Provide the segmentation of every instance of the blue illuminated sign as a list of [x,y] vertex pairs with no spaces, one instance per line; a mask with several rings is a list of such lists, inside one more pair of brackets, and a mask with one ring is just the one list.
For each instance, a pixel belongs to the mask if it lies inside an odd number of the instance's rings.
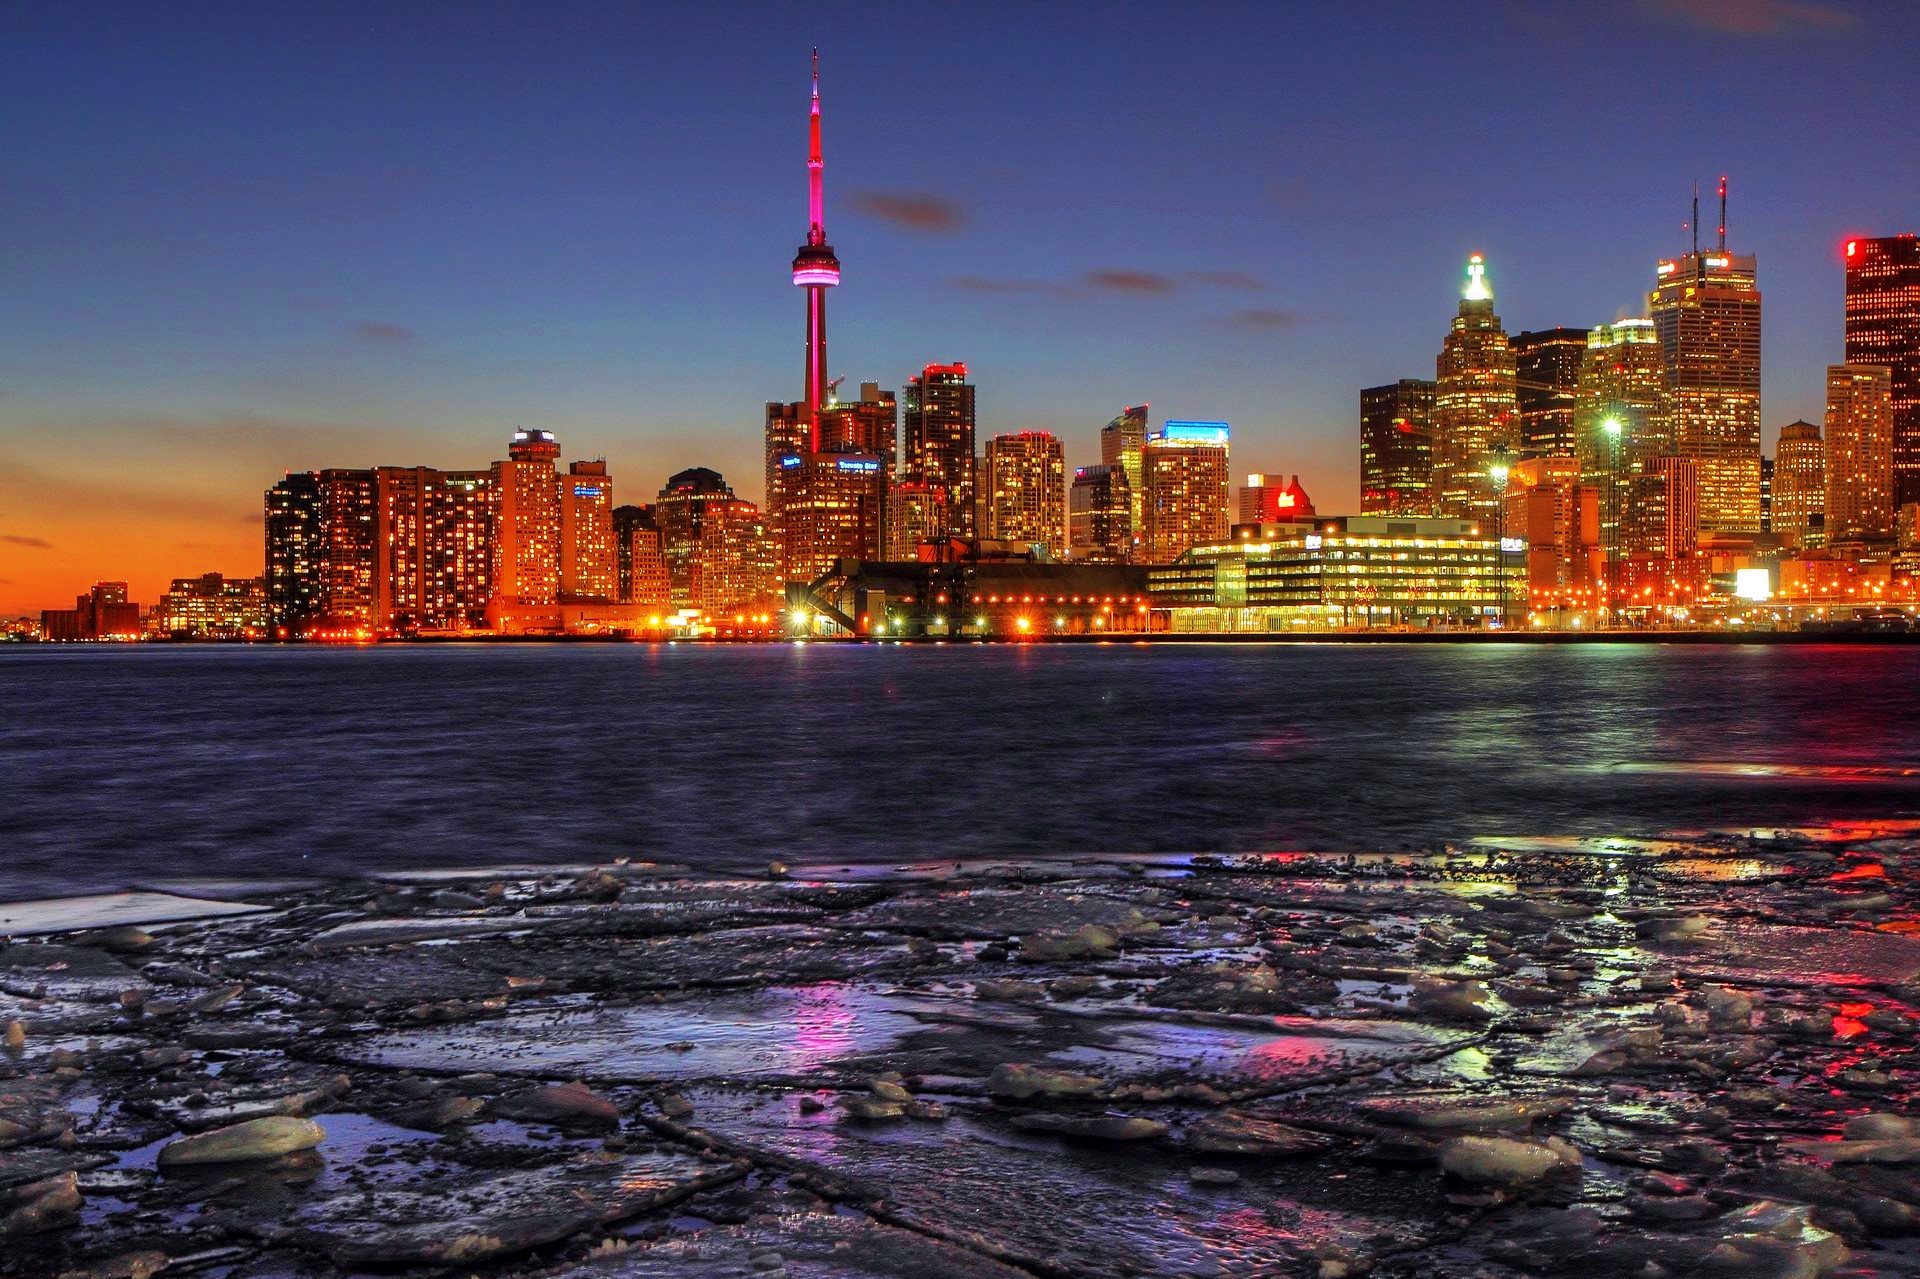
[[1172,443],[1188,443],[1214,445],[1225,445],[1229,442],[1230,425],[1223,421],[1183,421],[1169,420],[1150,435],[1151,439]]
[[836,462],[837,469],[848,472],[861,472],[870,473],[879,471],[879,462],[870,460],[844,459]]
[[602,491],[599,487],[586,485],[574,485],[573,490],[574,497],[598,497],[602,495]]
[[791,468],[800,466],[803,460],[797,456],[787,456],[780,459],[779,464],[782,468]]

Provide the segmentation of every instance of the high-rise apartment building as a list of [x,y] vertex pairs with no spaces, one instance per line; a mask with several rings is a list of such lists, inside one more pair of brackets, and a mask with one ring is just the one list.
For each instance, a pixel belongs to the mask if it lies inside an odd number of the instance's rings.
[[1124,475],[1132,505],[1130,513],[1131,527],[1137,537],[1144,527],[1144,482],[1143,459],[1149,425],[1150,405],[1126,407],[1100,430],[1101,465],[1120,467]]
[[321,495],[319,475],[312,472],[289,472],[265,492],[265,574],[268,626],[290,638],[315,614],[320,581],[319,567],[324,551],[321,529]]
[[781,595],[775,554],[758,505],[738,498],[721,498],[708,502],[702,521],[691,586],[693,606],[714,617],[746,610],[757,611],[778,610]]
[[1589,331],[1576,328],[1561,327],[1515,334],[1511,340],[1516,372],[1516,402],[1520,420],[1520,455],[1524,457],[1575,456],[1574,410],[1579,376],[1586,359]]
[[898,416],[896,399],[891,391],[882,391],[876,383],[867,382],[860,385],[860,398],[855,401],[842,401],[832,397],[822,405],[820,412],[820,451],[838,454],[860,454],[881,458],[885,473],[890,477],[897,473],[898,441]]
[[887,480],[882,459],[868,454],[807,453],[782,458],[780,479],[782,543],[780,549],[780,577],[787,582],[813,582],[829,571],[842,559],[880,559],[883,553]]
[[966,537],[976,536],[976,387],[969,382],[966,364],[928,364],[905,388],[901,409],[905,477],[939,485],[946,493],[950,525],[943,535]]
[[1143,458],[1145,530],[1143,555],[1149,564],[1168,564],[1197,544],[1225,539],[1228,529],[1230,426],[1224,422],[1167,421],[1150,433]]
[[1776,449],[1773,483],[1772,530],[1788,548],[1815,546],[1824,540],[1825,486],[1825,463],[1821,427],[1799,419],[1781,428]]
[[1439,497],[1434,482],[1433,425],[1435,382],[1418,379],[1402,379],[1394,383],[1363,389],[1360,395],[1361,473],[1361,509],[1363,514],[1432,516]]
[[1515,361],[1509,340],[1493,307],[1493,296],[1482,255],[1474,254],[1467,263],[1467,281],[1458,310],[1437,361],[1434,418],[1434,472],[1439,491],[1438,511],[1442,516],[1467,519],[1494,517],[1501,489],[1496,470],[1517,457],[1520,443]]
[[1656,264],[1656,286],[1650,295],[1650,311],[1661,345],[1674,402],[1676,452],[1700,462],[1702,529],[1709,531],[1752,531],[1760,528],[1759,493],[1761,442],[1761,300],[1754,256],[1731,254],[1724,246],[1724,182],[1720,246]]
[[994,436],[986,445],[982,483],[987,522],[986,536],[991,539],[1046,547],[1054,558],[1065,558],[1067,544],[1066,473],[1063,443],[1046,431],[1025,431]]
[[1920,235],[1905,235],[1848,241],[1845,248],[1845,360],[1850,364],[1880,365],[1889,368],[1894,429],[1893,458],[1896,504],[1920,502]]
[[543,606],[557,603],[560,595],[560,555],[561,479],[556,467],[561,449],[552,432],[520,427],[510,441],[507,460],[495,462],[490,470],[494,497],[493,548],[493,596],[511,606]]
[[426,467],[378,467],[373,469],[375,505],[371,624],[377,631],[468,627],[482,624],[493,586],[491,557],[493,509],[491,472],[448,472]]
[[1604,560],[1600,521],[1601,491],[1581,481],[1580,461],[1570,456],[1523,459],[1511,465],[1503,495],[1504,509],[1500,522],[1502,539],[1524,543],[1527,604],[1538,611],[1580,610],[1595,607],[1601,601]]
[[1133,511],[1135,505],[1131,482],[1122,462],[1076,468],[1069,492],[1069,553],[1075,561],[1116,564],[1129,562],[1135,555]]
[[1894,426],[1890,369],[1883,365],[1842,364],[1828,367],[1824,456],[1826,483],[1825,532],[1828,545],[1851,539],[1889,537],[1893,532],[1896,513],[1893,462]]
[[616,602],[619,597],[619,555],[613,521],[613,482],[603,460],[571,462],[561,484],[559,597],[572,602]]
[[331,467],[319,472],[321,557],[318,566],[319,578],[313,619],[333,629],[371,628],[375,569],[376,487],[373,471]]

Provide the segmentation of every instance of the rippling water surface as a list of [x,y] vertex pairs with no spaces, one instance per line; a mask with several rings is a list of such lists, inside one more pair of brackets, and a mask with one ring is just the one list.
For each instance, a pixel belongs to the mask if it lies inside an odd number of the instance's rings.
[[877,862],[1004,855],[1397,848],[1487,836],[1606,836],[1908,816],[1920,811],[1920,648],[1408,645],[1410,646],[394,646],[366,650],[184,647],[26,648],[0,652],[0,900],[201,876],[281,877],[412,866],[576,863],[622,855],[724,867],[783,861]]

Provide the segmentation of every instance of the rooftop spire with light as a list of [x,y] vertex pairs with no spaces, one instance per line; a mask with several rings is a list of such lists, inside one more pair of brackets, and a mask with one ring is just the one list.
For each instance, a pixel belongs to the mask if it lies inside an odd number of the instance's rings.
[[1483,256],[1477,253],[1470,256],[1467,263],[1467,283],[1462,296],[1466,301],[1491,301],[1493,296],[1490,285],[1486,278],[1486,269]]

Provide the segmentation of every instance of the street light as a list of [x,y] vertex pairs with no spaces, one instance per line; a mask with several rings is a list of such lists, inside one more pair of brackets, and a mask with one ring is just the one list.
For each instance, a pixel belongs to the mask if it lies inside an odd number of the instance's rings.
[[1609,626],[1613,625],[1614,577],[1614,562],[1617,557],[1619,537],[1618,453],[1623,424],[1617,416],[1608,416],[1601,424],[1608,440],[1608,471],[1609,539],[1605,551],[1604,579],[1606,614]]
[[1507,618],[1506,583],[1507,578],[1504,565],[1504,528],[1505,494],[1510,468],[1503,457],[1498,457],[1490,464],[1488,473],[1493,485],[1496,520],[1496,552],[1494,560],[1498,598],[1500,627],[1504,630]]

